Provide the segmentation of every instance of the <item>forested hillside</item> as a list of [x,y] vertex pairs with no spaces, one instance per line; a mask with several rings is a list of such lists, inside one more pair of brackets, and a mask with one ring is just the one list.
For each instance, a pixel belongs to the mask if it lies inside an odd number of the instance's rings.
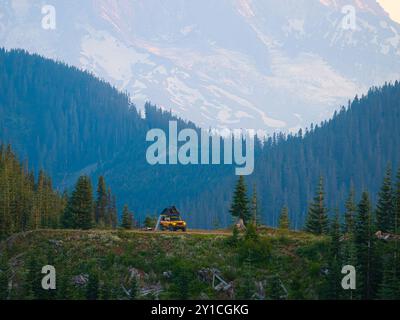
[[29,159],[29,166],[37,171],[43,168],[49,173],[60,190],[71,189],[80,175],[87,174],[96,178],[101,175],[105,176],[116,193],[120,207],[127,201],[140,218],[148,214],[154,214],[168,205],[182,203],[182,199],[189,198],[200,190],[210,181],[216,181],[229,167],[214,167],[152,166],[147,163],[145,155],[148,144],[145,140],[146,132],[153,127],[167,129],[169,120],[177,120],[179,128],[196,126],[172,116],[170,112],[161,111],[150,104],[146,104],[146,119],[142,119],[136,108],[129,101],[129,97],[89,74],[56,62],[18,50],[12,51],[0,50],[0,86],[5,89],[0,92],[0,141],[11,144],[21,159]]
[[144,140],[138,136],[141,132],[138,128],[142,122],[137,111],[129,102],[128,96],[117,91],[108,84],[95,78],[89,74],[72,67],[67,67],[63,64],[44,59],[35,55],[29,55],[22,51],[8,51],[0,50],[0,82],[1,86],[0,103],[0,112],[1,140],[12,144],[24,158],[28,158],[35,169],[44,167],[53,175],[56,182],[61,185],[68,174],[82,170],[87,167],[92,168],[105,161],[112,159],[125,144],[135,145],[134,139]]
[[[284,205],[288,206],[293,224],[297,229],[303,226],[308,204],[311,200],[320,176],[324,177],[325,189],[331,216],[336,206],[341,210],[349,191],[353,188],[358,199],[364,189],[373,195],[372,202],[376,200],[375,196],[383,180],[385,172],[388,166],[395,171],[399,164],[400,156],[400,83],[387,84],[380,88],[372,88],[367,95],[360,98],[356,97],[346,108],[342,108],[331,120],[324,122],[294,136],[285,137],[278,135],[268,140],[260,150],[256,150],[256,157],[254,174],[247,180],[250,186],[256,183],[259,196],[260,206],[266,222],[272,225],[276,225],[280,210]],[[228,179],[225,186],[220,183],[220,189],[223,193],[213,193],[217,199],[227,198],[230,193],[233,180]]]
[[[233,167],[228,165],[208,166],[151,166],[146,162],[145,153],[148,143],[144,140],[147,130],[154,127],[167,128],[169,119],[176,119],[168,112],[163,112],[148,104],[146,108],[146,117],[142,118],[126,94],[119,92],[106,83],[85,72],[62,64],[20,51],[0,51],[0,142],[11,143],[22,159],[29,159],[29,168],[46,170],[60,190],[71,187],[79,175],[87,174],[95,178],[103,174],[116,195],[120,206],[126,202],[139,218],[149,213],[153,214],[174,203],[184,214],[192,227],[211,227],[214,220],[224,225],[231,222],[229,210],[235,179]],[[256,184],[262,221],[275,226],[282,207],[287,204],[292,225],[298,229],[303,226],[308,204],[312,199],[319,177],[324,176],[327,204],[330,209],[343,204],[352,184],[358,197],[364,189],[375,195],[381,184],[387,164],[397,168],[400,156],[400,82],[371,89],[367,96],[356,99],[336,114],[331,120],[290,136],[277,135],[256,144],[255,171],[246,181],[251,190]],[[179,127],[194,126],[179,119]]]
[[65,199],[57,192],[53,190],[52,181],[43,171],[40,171],[36,180],[34,173],[28,169],[26,165],[21,164],[13,152],[10,147],[0,146],[0,240],[13,233],[29,230],[43,228],[58,228],[60,221],[60,217],[65,205]]

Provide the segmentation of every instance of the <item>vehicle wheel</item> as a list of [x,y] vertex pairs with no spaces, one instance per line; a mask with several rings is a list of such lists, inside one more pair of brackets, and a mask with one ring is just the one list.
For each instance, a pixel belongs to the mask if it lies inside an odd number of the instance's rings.
[[169,231],[175,231],[174,227],[170,226],[169,229]]
[[186,228],[182,228],[182,232],[186,232]]

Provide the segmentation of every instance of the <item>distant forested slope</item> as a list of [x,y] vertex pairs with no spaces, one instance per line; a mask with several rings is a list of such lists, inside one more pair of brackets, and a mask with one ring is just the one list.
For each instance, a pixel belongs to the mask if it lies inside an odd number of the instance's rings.
[[[234,168],[228,165],[208,166],[150,166],[145,159],[146,144],[145,137],[147,130],[156,127],[167,128],[169,120],[174,119],[173,115],[147,104],[145,120],[130,102],[127,95],[119,92],[106,83],[85,72],[26,52],[0,50],[0,142],[11,143],[20,157],[29,159],[31,167],[36,170],[43,168],[51,175],[55,184],[61,189],[68,187],[76,181],[77,175],[84,173],[94,176],[104,175],[119,200],[119,206],[126,202],[135,212],[137,217],[142,217],[148,213],[154,214],[169,205],[175,204],[182,210],[193,227],[211,227],[213,222],[219,220],[222,225],[230,223],[228,210],[235,181]],[[250,191],[256,183],[259,203],[264,222],[275,225],[281,207],[287,203],[294,227],[302,227],[307,205],[311,199],[319,176],[323,175],[325,179],[328,204],[331,208],[342,203],[352,184],[358,195],[364,188],[376,195],[388,163],[398,166],[400,156],[400,84],[396,82],[380,88],[371,89],[366,97],[358,98],[335,115],[332,120],[291,136],[277,135],[262,143],[256,142],[255,173],[246,178]],[[193,123],[188,123],[178,119],[179,127],[195,127]]]
[[0,102],[1,141],[11,142],[14,147],[31,161],[34,167],[46,167],[55,177],[58,182],[62,181],[65,173],[78,171],[88,166],[92,166],[110,159],[118,152],[119,148],[135,139],[139,130],[141,120],[135,108],[130,105],[128,96],[117,91],[108,84],[95,78],[89,74],[53,61],[47,60],[35,55],[29,55],[22,51],[8,51],[0,50],[0,83],[1,87]]
[[[359,197],[363,190],[368,190],[372,195],[376,195],[381,184],[388,164],[393,168],[393,175],[398,167],[400,158],[400,83],[387,84],[380,88],[372,88],[367,95],[360,98],[356,97],[347,108],[343,108],[330,120],[292,136],[278,135],[269,139],[262,148],[256,150],[256,165],[254,173],[248,180],[249,187],[256,183],[264,221],[276,226],[280,210],[284,205],[288,205],[292,221],[295,227],[300,228],[303,224],[306,215],[307,205],[311,201],[320,175],[324,176],[327,202],[332,214],[335,208],[343,205],[352,186]],[[220,199],[225,198],[230,194],[234,179],[228,178],[225,184],[221,183],[219,188],[222,192],[210,193],[206,195]]]

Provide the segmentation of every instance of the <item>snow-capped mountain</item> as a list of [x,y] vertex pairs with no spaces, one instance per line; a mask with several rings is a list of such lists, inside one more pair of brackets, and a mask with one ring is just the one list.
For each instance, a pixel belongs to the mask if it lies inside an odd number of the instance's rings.
[[[116,0],[3,0],[0,4],[0,45],[9,48],[21,48],[72,64],[90,71],[128,93],[139,108],[148,100],[202,126],[264,129],[270,132],[277,130],[296,130],[329,117],[335,109],[355,95],[365,92],[369,86],[400,78],[400,28],[374,0]],[[44,5],[52,5],[56,10],[56,30],[47,30],[42,27],[42,20],[48,11],[41,11]],[[356,28],[349,28],[349,18]]]

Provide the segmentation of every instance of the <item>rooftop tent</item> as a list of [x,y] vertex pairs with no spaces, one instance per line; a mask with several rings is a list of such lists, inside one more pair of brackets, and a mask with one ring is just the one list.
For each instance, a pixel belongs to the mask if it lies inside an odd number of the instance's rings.
[[177,210],[175,206],[170,206],[172,207],[165,208],[161,213],[161,215],[180,215],[179,211]]

